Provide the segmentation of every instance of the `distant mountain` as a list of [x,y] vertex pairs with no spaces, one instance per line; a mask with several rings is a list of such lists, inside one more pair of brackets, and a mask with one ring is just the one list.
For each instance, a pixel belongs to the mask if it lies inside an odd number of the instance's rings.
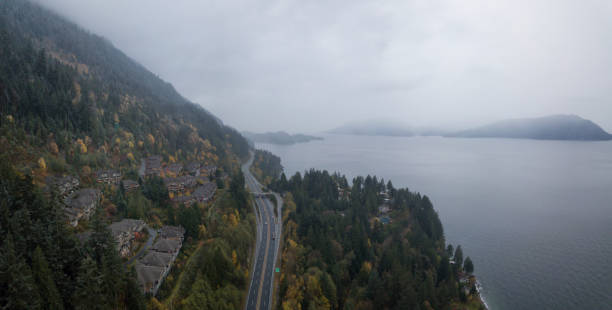
[[508,138],[535,139],[546,140],[581,140],[588,141],[611,140],[612,136],[596,124],[589,120],[573,115],[556,115],[538,118],[513,119],[505,120],[480,127],[444,135],[448,137],[485,137]]
[[285,145],[308,142],[314,140],[322,140],[323,138],[319,137],[301,134],[296,134],[292,135],[287,133],[283,131],[273,132],[259,133],[255,133],[246,131],[242,133],[246,138],[254,142],[261,143],[265,143]]

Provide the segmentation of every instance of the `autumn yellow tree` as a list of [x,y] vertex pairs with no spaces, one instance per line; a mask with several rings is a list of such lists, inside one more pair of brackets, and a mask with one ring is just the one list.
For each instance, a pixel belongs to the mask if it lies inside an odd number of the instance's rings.
[[46,162],[43,157],[40,157],[38,160],[38,165],[42,172],[46,172],[47,166],[46,167]]
[[80,152],[84,154],[87,153],[87,147],[85,143],[84,143],[82,139],[77,139],[76,143],[78,148]]
[[148,134],[147,137],[147,141],[150,145],[154,145],[155,143],[155,139],[152,134]]
[[58,146],[55,141],[51,141],[49,144],[49,149],[52,154],[57,155],[59,153],[59,149]]

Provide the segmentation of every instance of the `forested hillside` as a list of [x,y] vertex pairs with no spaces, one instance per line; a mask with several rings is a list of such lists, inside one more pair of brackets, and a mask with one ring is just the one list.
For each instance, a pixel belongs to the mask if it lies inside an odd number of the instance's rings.
[[189,102],[178,94],[171,85],[163,81],[116,49],[106,40],[85,31],[50,12],[26,1],[7,0],[0,3],[0,119],[3,132],[2,141],[5,151],[22,164],[32,163],[41,158],[54,162],[53,169],[66,169],[66,163],[77,168],[87,165],[91,168],[108,164],[130,167],[137,163],[140,157],[150,153],[162,154],[175,159],[197,159],[226,164],[235,156],[244,157],[248,152],[248,143],[238,132],[226,126],[202,108]]
[[[0,6],[0,170],[0,307],[4,309],[175,309],[234,309],[241,305],[248,277],[255,222],[239,165],[248,154],[249,146],[242,136],[199,106],[180,96],[174,88],[116,49],[105,39],[89,33],[51,12],[25,0],[2,0]],[[159,236],[164,228],[181,232],[176,236]],[[137,228],[120,228],[126,223],[136,223]],[[147,253],[163,262],[143,258]]]
[[445,244],[443,229],[436,212],[427,196],[411,192],[407,189],[397,189],[391,184],[370,176],[354,178],[350,187],[345,177],[336,174],[331,175],[324,171],[310,170],[302,176],[298,173],[288,180],[283,176],[270,186],[285,194],[282,267],[279,308],[286,309],[478,309],[482,307],[475,287],[475,279],[471,277],[474,267],[469,257],[464,260],[461,247],[454,248]]
[[268,151],[256,149],[254,153],[254,160],[252,165],[250,169],[253,174],[259,179],[261,183],[267,186],[271,184],[274,180],[278,179],[281,175],[283,170],[281,163],[281,159],[277,156]]

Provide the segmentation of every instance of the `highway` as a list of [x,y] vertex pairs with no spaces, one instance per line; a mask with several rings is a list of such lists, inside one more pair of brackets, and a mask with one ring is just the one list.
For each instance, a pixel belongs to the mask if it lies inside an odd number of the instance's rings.
[[[262,187],[249,170],[253,160],[253,156],[251,153],[251,159],[241,167],[245,178],[245,182],[250,192],[254,194],[255,209],[257,221],[257,234],[256,243],[255,260],[252,267],[251,278],[245,309],[250,310],[269,310],[272,306],[272,300],[274,280],[275,264],[277,259],[279,248],[279,237],[281,233],[282,223],[281,219],[276,220],[274,209],[274,203],[267,198],[260,195],[262,192]],[[279,195],[274,193],[278,203],[278,209],[276,214],[281,215],[282,199]]]

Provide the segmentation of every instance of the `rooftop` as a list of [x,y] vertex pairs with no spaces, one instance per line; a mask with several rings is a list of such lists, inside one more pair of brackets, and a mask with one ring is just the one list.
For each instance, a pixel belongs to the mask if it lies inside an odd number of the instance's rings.
[[97,202],[100,196],[100,190],[91,188],[82,189],[77,191],[70,196],[66,198],[65,203],[68,207],[76,208],[80,209],[93,203]]
[[179,250],[181,246],[181,242],[177,240],[167,239],[161,239],[155,243],[151,248],[151,250],[161,252],[170,253],[175,252]]
[[182,238],[185,232],[184,228],[180,226],[163,226],[160,230],[160,234],[162,238]]
[[114,237],[115,236],[123,232],[129,232],[134,231],[140,228],[144,227],[144,221],[135,219],[124,219],[120,221],[112,223],[109,227]]
[[174,258],[172,254],[152,251],[150,251],[139,261],[143,264],[149,266],[153,266],[166,268],[172,263],[173,259]]
[[157,283],[161,278],[164,272],[164,268],[155,266],[148,266],[141,263],[137,262],[135,266],[135,270],[137,274],[138,281],[145,290],[148,291],[155,287]]

